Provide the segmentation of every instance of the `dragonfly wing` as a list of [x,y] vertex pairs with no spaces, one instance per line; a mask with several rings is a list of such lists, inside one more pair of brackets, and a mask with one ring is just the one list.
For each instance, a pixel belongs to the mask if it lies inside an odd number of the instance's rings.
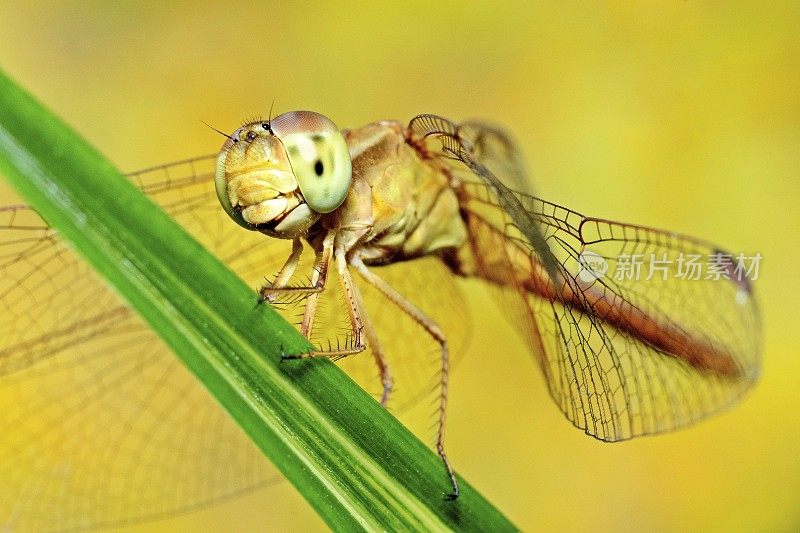
[[497,125],[490,123],[478,121],[459,122],[458,132],[463,144],[469,148],[468,152],[471,158],[478,161],[510,189],[532,194],[532,183],[521,152],[516,143],[504,129]]
[[[470,188],[469,220],[475,253],[484,257],[479,275],[511,288],[512,298],[518,298],[517,314],[537,355],[553,398],[573,423],[601,440],[615,441],[681,427],[720,410],[735,402],[756,380],[759,374],[761,327],[757,303],[748,280],[709,277],[704,271],[698,280],[684,275],[687,257],[708,259],[728,255],[715,245],[674,233],[587,217],[553,204],[519,194],[520,202],[541,221],[545,237],[557,261],[561,281],[559,293],[549,293],[539,281],[543,272],[533,248],[481,183]],[[601,260],[605,267],[587,271],[586,255]],[[639,274],[629,269],[633,257],[641,259]],[[659,270],[650,271],[650,259]],[[497,277],[497,271],[505,271],[504,278]]]
[[[281,479],[272,466],[196,380],[149,329],[31,209],[19,206],[0,210],[0,440],[0,523],[16,530],[44,530],[115,526],[208,505],[264,486]],[[234,264],[239,271],[260,278],[269,266],[260,248],[248,249],[247,236],[227,239],[230,223],[218,224],[219,216],[207,217],[217,202],[208,172],[213,169],[213,159],[165,167],[135,176],[134,180],[187,227]]]
[[[469,273],[492,282],[503,293],[503,308],[525,334],[545,376],[550,393],[571,422],[601,440],[615,441],[681,427],[730,406],[755,382],[759,374],[761,327],[757,303],[748,280],[737,275],[729,263],[717,280],[704,270],[699,280],[685,274],[687,260],[700,257],[707,265],[716,258],[732,256],[713,244],[669,232],[589,217],[502,185],[527,183],[518,153],[500,130],[474,122],[463,126],[428,114],[413,120],[409,128],[463,180],[463,211],[470,233],[469,255]],[[587,260],[601,261],[604,273],[587,270]],[[629,269],[638,258],[641,270],[637,275]],[[656,268],[654,276],[649,277],[650,260]]]
[[[468,123],[464,126],[456,124],[440,116],[427,114],[417,116],[409,122],[409,131],[414,135],[422,138],[423,142],[435,152],[434,143],[438,141],[443,156],[459,162],[466,167],[486,186],[490,188],[499,204],[533,247],[538,258],[552,279],[557,278],[557,265],[539,226],[539,223],[533,214],[526,211],[513,191],[507,184],[529,184],[522,174],[524,170],[518,152],[512,141],[497,128],[491,126],[483,127],[478,123]],[[510,157],[508,162],[502,164],[504,153]]]

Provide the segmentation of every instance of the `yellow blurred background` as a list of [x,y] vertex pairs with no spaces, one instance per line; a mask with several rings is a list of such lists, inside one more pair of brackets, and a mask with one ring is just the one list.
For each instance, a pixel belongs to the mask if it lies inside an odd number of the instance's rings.
[[[707,3],[687,2],[590,4],[419,2],[386,3],[285,2],[255,6],[234,2],[192,2],[185,8],[152,3],[33,3],[0,11],[0,67],[59,114],[124,171],[216,151],[220,138],[199,121],[230,131],[250,116],[296,109],[319,110],[344,128],[383,118],[407,119],[429,111],[455,119],[487,118],[505,125],[521,143],[541,196],[588,214],[666,228],[705,237],[736,251],[764,254],[757,290],[765,324],[763,378],[752,394],[733,410],[687,430],[613,445],[601,444],[573,429],[552,402],[528,352],[490,303],[476,318],[477,332],[452,382],[448,430],[449,455],[459,472],[524,530],[795,530],[800,524],[800,363],[795,306],[800,297],[797,268],[790,265],[798,244],[800,177],[800,3]],[[129,531],[206,529],[319,530],[325,527],[289,484],[285,484],[194,513],[134,527]],[[21,201],[4,183],[0,183],[0,205]]]

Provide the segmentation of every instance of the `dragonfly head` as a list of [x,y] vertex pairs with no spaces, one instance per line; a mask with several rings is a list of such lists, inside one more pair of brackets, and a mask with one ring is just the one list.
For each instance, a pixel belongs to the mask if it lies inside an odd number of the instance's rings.
[[269,121],[252,121],[237,129],[224,144],[217,159],[215,182],[218,197],[227,214],[241,226],[281,238],[294,238],[304,234],[322,214],[332,212],[343,203],[352,181],[352,169],[348,148],[343,135],[331,120],[318,113],[307,111],[296,111],[283,114]]

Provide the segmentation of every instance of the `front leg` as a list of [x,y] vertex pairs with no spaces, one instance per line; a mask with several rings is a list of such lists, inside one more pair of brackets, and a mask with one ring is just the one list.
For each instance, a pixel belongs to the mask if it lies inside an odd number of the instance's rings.
[[[345,346],[330,347],[326,350],[322,347],[305,354],[286,356],[285,359],[295,359],[315,357],[328,357],[335,361],[344,357],[358,353],[364,350],[368,341],[378,368],[383,390],[381,397],[381,404],[386,408],[393,385],[392,374],[371,321],[365,309],[362,298],[357,286],[353,282],[348,267],[345,251],[341,249],[334,254],[337,269],[344,294],[344,299],[347,307],[352,336]],[[309,339],[313,329],[319,292],[310,294],[307,300],[300,332]],[[334,241],[325,239],[324,250],[331,246]],[[314,276],[322,275],[321,270],[315,270]],[[312,276],[312,285],[318,281]]]
[[[327,357],[335,360],[364,351],[366,345],[364,339],[364,324],[362,320],[362,311],[360,307],[360,297],[350,275],[344,250],[339,248],[335,253],[335,260],[340,282],[342,287],[352,333],[351,339],[343,346],[330,347],[326,349],[322,347],[309,353],[287,356],[286,359],[295,359],[315,357]],[[309,339],[313,329],[319,295],[319,291],[310,294],[307,300],[300,332]],[[332,249],[333,239],[326,237],[323,252],[329,248],[328,255]]]
[[292,252],[273,282],[265,285],[258,291],[261,301],[275,302],[279,296],[288,295],[295,295],[301,297],[314,294],[318,294],[324,290],[327,277],[328,264],[330,260],[333,240],[335,234],[331,232],[325,239],[323,243],[323,250],[315,259],[312,276],[309,285],[293,286],[288,286],[289,281],[296,270],[303,248],[301,240],[296,238],[293,242]]
[[278,273],[274,281],[261,287],[259,294],[262,301],[266,301],[273,302],[277,295],[277,290],[286,287],[289,281],[296,270],[303,248],[302,242],[299,238],[293,240],[292,247],[292,252]]
[[[333,246],[336,235],[335,231],[330,231],[323,240],[321,253],[316,258],[309,286],[288,287],[288,282],[296,270],[303,247],[299,239],[294,240],[292,252],[273,283],[266,285],[259,291],[262,301],[274,302],[279,295],[288,294],[307,296],[300,331],[309,340],[313,332],[319,298],[326,285],[330,260],[333,254]],[[338,250],[335,256],[340,278],[346,298],[352,330],[352,336],[345,346],[326,349],[320,348],[307,354],[285,357],[290,359],[319,356],[329,357],[335,359],[363,351],[365,347],[362,333],[363,327],[357,301],[359,297],[348,272],[344,250]]]

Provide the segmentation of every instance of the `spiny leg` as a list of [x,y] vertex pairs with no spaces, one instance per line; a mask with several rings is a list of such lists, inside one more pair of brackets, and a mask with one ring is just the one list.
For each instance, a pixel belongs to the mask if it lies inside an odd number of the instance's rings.
[[302,296],[309,295],[317,295],[324,290],[327,274],[328,264],[330,260],[333,240],[335,236],[335,232],[330,232],[323,242],[323,250],[315,259],[312,275],[309,286],[299,286],[287,287],[288,283],[296,269],[303,249],[301,239],[294,239],[291,254],[279,272],[274,282],[265,285],[259,291],[260,297],[262,301],[274,302],[279,295],[286,294],[293,294]]
[[[260,289],[261,300],[273,302],[277,295],[284,293],[307,295],[300,331],[306,338],[310,339],[313,329],[319,298],[327,283],[328,267],[332,254],[335,237],[335,231],[330,231],[323,241],[322,251],[316,258],[309,286],[301,287],[285,287],[296,270],[303,247],[299,239],[294,240],[291,254],[279,272],[274,282]],[[365,347],[361,340],[360,333],[352,335],[355,341],[344,349],[333,349],[325,350],[321,348],[305,354],[286,356],[285,359],[293,359],[320,356],[330,357],[335,359],[363,351]],[[350,312],[351,317],[358,316],[358,310]],[[351,289],[348,293],[352,293],[352,282],[349,282]]]
[[323,241],[323,249],[312,273],[311,282],[311,287],[320,287],[317,291],[310,293],[306,301],[306,304],[301,325],[301,332],[305,337],[310,339],[313,329],[314,320],[320,295],[327,282],[328,270],[328,266],[332,252],[335,233],[330,231]]
[[[285,357],[289,359],[294,359],[316,357],[327,357],[335,360],[364,351],[366,346],[362,335],[364,327],[358,302],[359,298],[348,269],[344,249],[337,249],[334,256],[339,277],[343,290],[353,335],[352,340],[345,348],[338,348],[325,350],[321,348],[305,354],[301,354]],[[308,338],[313,330],[314,321],[319,292],[315,292],[310,294],[306,302],[306,306],[301,327],[301,333]],[[323,254],[332,247],[326,245],[323,250]],[[326,275],[326,271],[322,271],[321,276]],[[325,243],[328,244],[328,237],[326,237]]]
[[365,343],[363,337],[364,327],[358,301],[358,297],[355,286],[347,266],[347,260],[343,248],[338,248],[334,253],[337,270],[342,287],[345,301],[347,308],[353,335],[351,348],[344,350],[340,350],[334,357],[337,359],[363,351],[365,348]]
[[288,283],[296,269],[303,249],[302,241],[299,239],[294,239],[292,243],[292,252],[278,273],[275,279],[271,284],[263,286],[259,292],[264,300],[272,300],[272,294],[265,294],[268,288],[274,290],[284,288]]
[[361,259],[357,255],[350,259],[353,266],[367,283],[371,284],[420,325],[441,345],[441,362],[439,416],[436,446],[452,485],[452,493],[447,495],[447,499],[456,499],[459,495],[459,487],[454,473],[444,449],[444,440],[448,394],[449,374],[449,358],[446,337],[435,322],[382,279],[373,273],[366,267]]
[[356,302],[361,311],[361,317],[367,342],[370,348],[379,371],[379,375],[383,389],[381,399],[381,405],[386,408],[393,386],[393,377],[387,359],[386,359],[378,337],[368,313],[363,303],[363,299],[357,286],[353,284],[354,294],[356,297]]

